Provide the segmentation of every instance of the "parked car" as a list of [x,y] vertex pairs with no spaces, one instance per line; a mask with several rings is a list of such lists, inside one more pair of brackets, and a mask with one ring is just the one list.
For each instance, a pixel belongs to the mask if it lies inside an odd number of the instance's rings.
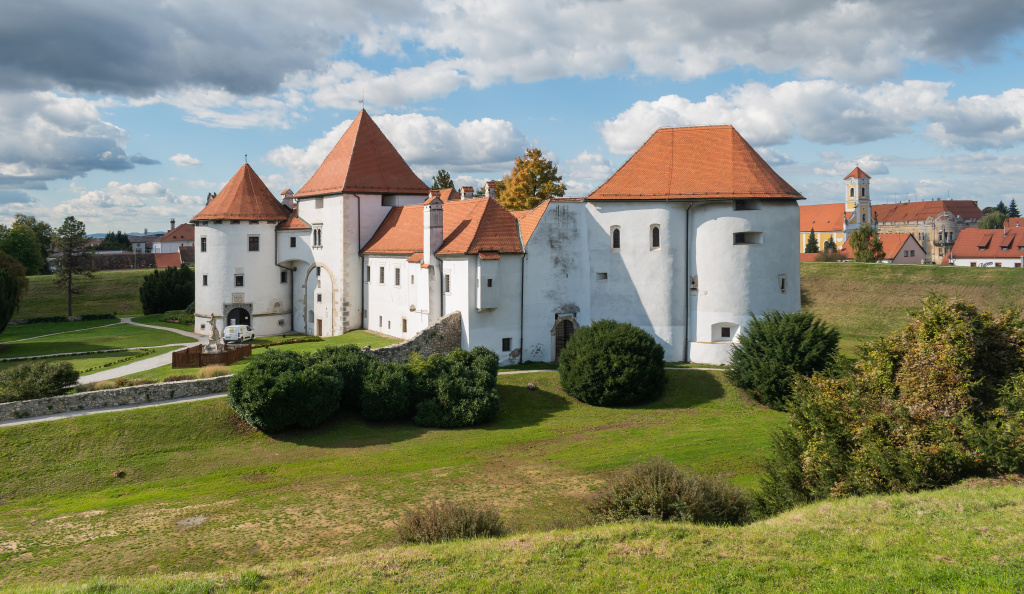
[[240,343],[246,340],[250,340],[256,336],[253,330],[250,326],[242,325],[231,325],[224,328],[223,339],[225,343],[230,342]]

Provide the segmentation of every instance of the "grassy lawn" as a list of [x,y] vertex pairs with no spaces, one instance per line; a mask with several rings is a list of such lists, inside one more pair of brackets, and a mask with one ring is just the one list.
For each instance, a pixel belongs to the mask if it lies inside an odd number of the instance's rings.
[[[123,316],[143,313],[138,290],[145,275],[153,270],[97,271],[91,279],[76,277],[74,281],[75,286],[83,289],[82,293],[72,297],[73,315],[114,313]],[[28,276],[29,290],[13,318],[21,319],[67,315],[67,297],[53,282],[53,276],[49,275]]]
[[189,342],[188,338],[175,333],[125,324],[114,324],[71,333],[40,337],[23,342],[0,344],[0,358],[7,358],[77,352],[134,347],[156,346]]
[[90,320],[88,321],[80,321],[45,323],[8,325],[0,336],[0,343],[31,338],[51,334],[76,331],[119,323],[119,320]]
[[[219,568],[209,573],[97,579],[84,584],[64,584],[63,591],[114,592],[245,592],[255,584],[262,590],[300,592],[913,592],[1019,592],[1024,590],[1024,539],[1017,527],[1024,508],[1024,486],[992,484],[902,495],[854,498],[805,507],[772,519],[742,527],[721,527],[649,522],[615,524],[432,545],[401,546],[316,559],[263,565],[244,572]],[[26,588],[26,592],[52,592],[48,587]]]
[[[673,373],[664,398],[643,407],[612,409],[585,406],[563,395],[552,372],[499,377],[503,411],[493,424],[461,430],[430,430],[406,424],[372,424],[343,413],[322,429],[267,437],[241,425],[223,398],[0,429],[0,555],[0,585],[31,580],[82,579],[88,576],[207,570],[336,555],[390,544],[393,523],[406,508],[442,498],[493,503],[518,531],[544,530],[569,524],[579,515],[580,501],[612,471],[654,453],[704,472],[720,473],[748,488],[757,480],[757,461],[766,451],[770,432],[784,423],[784,415],[757,406],[729,385],[718,372]],[[198,527],[183,529],[182,520],[206,518]],[[536,392],[524,389],[528,381],[538,385]]]
[[170,322],[166,322],[161,319],[167,315],[166,313],[164,314],[152,314],[132,317],[131,321],[142,324],[157,326],[192,332],[194,328],[192,324],[181,324]]
[[842,335],[840,349],[843,354],[854,355],[856,345],[903,328],[909,320],[909,312],[920,307],[923,299],[933,292],[945,296],[957,296],[974,303],[982,309],[995,312],[1011,307],[1024,308],[1024,269],[842,263],[801,263],[801,287],[804,300],[803,311],[810,311],[838,327]]
[[[108,353],[96,353],[63,357],[55,357],[42,359],[48,362],[54,362],[69,361],[77,371],[84,374],[85,370],[101,366],[109,362],[114,362],[132,355],[135,351],[130,350]],[[87,373],[94,373],[119,367],[130,362],[145,360],[145,357],[122,363],[115,363],[108,367],[100,369],[94,369]],[[180,347],[153,347],[151,357],[174,350]],[[25,363],[27,361],[0,361],[0,369],[4,369]]]

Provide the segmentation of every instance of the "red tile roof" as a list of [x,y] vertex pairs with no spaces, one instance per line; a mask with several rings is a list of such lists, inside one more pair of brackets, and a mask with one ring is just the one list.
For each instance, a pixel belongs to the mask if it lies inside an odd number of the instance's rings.
[[842,202],[833,204],[813,205],[800,205],[800,232],[808,232],[812,229],[816,232],[840,232],[844,230],[844,224],[848,215]]
[[731,125],[659,129],[603,184],[588,196],[588,200],[659,199],[676,200],[710,198],[770,198],[803,199],[801,195],[775,172]]
[[851,173],[847,175],[844,179],[855,178],[863,178],[870,179],[870,177],[867,173],[862,170],[857,166]]
[[[882,244],[884,255],[883,259],[887,260],[891,260],[895,258],[899,255],[907,241],[912,239],[919,249],[920,245],[912,234],[887,234],[883,233],[878,235]],[[847,241],[838,253],[847,259],[854,259],[854,254],[852,245]],[[924,256],[924,251],[921,247],[922,256]]]
[[982,214],[976,202],[967,200],[932,200],[934,201],[910,202],[886,205],[876,205],[872,207],[873,216],[879,223],[894,223],[910,221],[923,221],[930,217],[936,216],[944,212],[949,212],[968,221],[982,219]]
[[364,109],[358,115],[314,174],[295,196],[299,198],[342,193],[405,194],[427,194],[430,190],[413,172],[398,152],[373,121]]
[[310,230],[311,226],[308,224],[297,215],[297,210],[292,210],[287,219],[277,226],[277,230]]
[[170,267],[176,267],[181,266],[182,262],[180,254],[176,252],[169,253],[157,253],[153,254],[155,262],[155,267],[159,269]]
[[1024,255],[1024,228],[1024,224],[1020,227],[1013,227],[1005,229],[986,229],[966,228],[960,232],[951,250],[952,258],[1011,258],[1017,261]]
[[519,227],[523,245],[527,245],[531,238],[545,212],[551,200],[544,200],[532,209],[524,211],[516,211],[512,213],[519,220]]
[[180,246],[178,251],[182,262],[186,263],[195,264],[195,246]]
[[[470,200],[460,200],[443,203],[443,242],[437,255],[476,254],[481,252],[522,253],[515,217],[491,198],[477,198]],[[414,254],[423,250],[423,205],[392,208],[374,235],[363,247],[362,253],[395,254]]]
[[800,262],[811,262],[816,261],[820,254],[818,253],[800,253]]
[[161,242],[180,241],[194,241],[194,236],[195,226],[189,223],[185,223],[170,231],[156,240]]
[[257,220],[280,221],[286,220],[291,211],[275,198],[259,177],[248,164],[244,164],[224,187],[198,214],[193,217],[192,221],[207,220]]
[[1004,227],[1010,228],[1019,227],[1024,227],[1024,218],[1018,217],[1013,217],[1005,219],[1004,223]]

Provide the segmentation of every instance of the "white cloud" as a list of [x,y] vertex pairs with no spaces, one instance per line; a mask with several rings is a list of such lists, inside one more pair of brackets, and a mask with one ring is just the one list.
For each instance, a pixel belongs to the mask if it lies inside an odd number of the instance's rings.
[[909,132],[914,125],[927,124],[927,134],[944,144],[977,148],[987,146],[1009,146],[1024,140],[1024,90],[1011,89],[994,98],[986,96],[965,97],[952,101],[947,98],[950,83],[912,80],[898,84],[885,82],[864,90],[832,80],[788,81],[772,88],[758,82],[734,87],[724,95],[710,95],[698,103],[676,95],[666,95],[654,101],[639,101],[615,118],[602,123],[601,132],[611,151],[620,154],[632,153],[658,127],[718,124],[732,124],[754,146],[782,145],[797,135],[814,142],[855,144],[882,139]]
[[381,74],[349,61],[332,62],[324,71],[316,73],[308,71],[289,77],[285,84],[286,88],[309,93],[309,98],[317,107],[331,107],[341,109],[360,109],[364,105],[394,107],[446,96],[456,90],[465,83],[467,77],[458,71],[450,61],[438,60],[425,65],[394,70],[391,74]]
[[170,157],[169,160],[181,167],[196,167],[202,164],[200,160],[191,156],[190,154],[179,153]]
[[61,220],[67,216],[73,216],[86,222],[90,228],[130,228],[139,225],[139,221],[162,221],[169,218],[186,219],[200,210],[205,202],[205,197],[186,195],[177,195],[156,182],[145,182],[140,184],[120,183],[112,181],[101,189],[88,190],[72,183],[71,190],[79,196],[61,203],[50,209],[52,220]]
[[851,172],[855,167],[859,167],[870,175],[874,177],[888,174],[890,171],[888,165],[889,159],[883,156],[875,155],[865,155],[852,159],[838,159],[828,165],[821,165],[814,168],[813,170],[816,175],[835,177],[842,179]]

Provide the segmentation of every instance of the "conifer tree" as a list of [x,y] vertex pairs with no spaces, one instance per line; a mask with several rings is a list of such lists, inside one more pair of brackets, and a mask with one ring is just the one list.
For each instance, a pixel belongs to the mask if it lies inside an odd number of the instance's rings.
[[499,191],[498,200],[508,210],[526,210],[532,208],[542,201],[553,196],[564,196],[566,186],[558,173],[557,166],[543,157],[540,148],[529,148],[523,156],[517,158],[512,171],[504,177],[498,185]]
[[810,231],[808,239],[805,245],[805,253],[819,253],[819,248],[818,243],[813,226]]
[[438,190],[454,188],[454,183],[449,174],[445,169],[440,169],[435,176],[432,177],[432,190]]
[[1016,203],[1015,199],[1011,199],[1011,201],[1007,210],[1008,217],[1019,217],[1021,216]]
[[74,286],[73,278],[80,275],[88,278],[92,276],[93,265],[92,260],[93,254],[89,249],[84,223],[77,220],[72,216],[67,216],[60,228],[55,231],[52,241],[54,252],[59,254],[56,259],[56,268],[54,282],[57,286],[66,290],[68,311],[68,317],[72,317],[72,296],[81,292],[80,288]]

